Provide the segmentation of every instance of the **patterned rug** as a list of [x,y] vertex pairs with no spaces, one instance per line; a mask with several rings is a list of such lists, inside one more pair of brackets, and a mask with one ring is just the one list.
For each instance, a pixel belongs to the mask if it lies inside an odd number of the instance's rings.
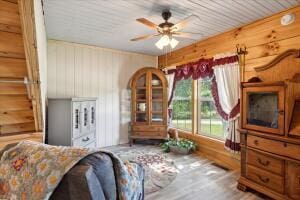
[[178,172],[174,163],[174,162],[166,157],[163,152],[159,152],[147,151],[147,149],[140,148],[136,149],[136,148],[125,147],[117,150],[111,150],[115,153],[124,161],[134,161],[141,164],[145,170],[145,194],[153,193],[169,185],[175,179]]

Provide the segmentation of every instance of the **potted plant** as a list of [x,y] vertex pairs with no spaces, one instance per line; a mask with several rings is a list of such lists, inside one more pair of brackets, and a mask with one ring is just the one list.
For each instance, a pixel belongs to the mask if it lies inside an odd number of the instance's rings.
[[166,152],[170,152],[170,151],[175,153],[184,154],[188,154],[192,151],[195,151],[196,149],[196,145],[193,141],[186,139],[168,139],[168,140],[161,144],[162,149]]

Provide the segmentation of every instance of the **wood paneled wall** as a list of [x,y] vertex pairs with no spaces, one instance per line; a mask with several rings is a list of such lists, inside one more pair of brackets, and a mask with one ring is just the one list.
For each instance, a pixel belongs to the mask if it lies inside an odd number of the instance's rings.
[[[256,75],[253,68],[267,63],[279,54],[287,50],[287,49],[300,48],[300,6],[296,7],[255,22],[245,26],[231,30],[227,32],[195,43],[191,45],[172,52],[166,55],[159,56],[159,67],[162,67],[178,65],[197,60],[203,57],[213,57],[214,55],[226,52],[235,52],[236,44],[246,45],[248,53],[246,56],[244,75],[243,80],[247,80],[251,77]],[[293,13],[297,17],[294,23],[283,27],[280,23],[281,16],[288,13]]]
[[[163,68],[165,67],[176,66],[203,58],[213,57],[214,55],[229,52],[236,52],[236,45],[246,45],[248,53],[245,57],[245,64],[243,76],[241,79],[246,81],[257,74],[253,68],[266,64],[276,57],[279,54],[289,49],[300,49],[300,6],[296,7],[255,22],[251,24],[240,27],[210,38],[195,43],[191,45],[172,52],[166,55],[159,56],[158,63],[159,67]],[[237,169],[239,164],[239,156],[230,153],[224,150],[224,144],[212,139],[210,139],[194,134],[183,132],[179,132],[180,137],[192,139],[198,143],[199,147],[199,153],[208,157],[216,162],[232,169]],[[288,13],[293,13],[296,17],[295,23],[283,27],[280,23],[280,20],[283,15]],[[288,61],[285,61],[281,64],[287,64]]]
[[98,146],[109,146],[128,142],[128,123],[130,119],[130,101],[127,87],[130,79],[135,71],[142,67],[149,66],[156,66],[157,61],[157,57],[107,49],[97,47],[50,40],[48,42],[48,92],[47,94],[49,98],[66,97],[97,97],[97,115],[98,125],[97,129],[98,141]]
[[[19,8],[17,2],[0,0],[0,80],[20,80],[22,81],[25,76],[28,76],[22,35],[21,30],[21,22],[19,14]],[[28,96],[26,88],[24,84],[16,83],[0,83],[0,137],[12,133],[35,132],[35,126],[32,108],[32,103]]]

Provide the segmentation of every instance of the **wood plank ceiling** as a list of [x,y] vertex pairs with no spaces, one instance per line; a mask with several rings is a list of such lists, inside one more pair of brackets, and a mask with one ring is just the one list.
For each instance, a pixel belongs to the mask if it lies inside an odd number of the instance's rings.
[[134,19],[144,17],[158,24],[162,22],[161,13],[163,9],[170,9],[173,15],[170,21],[175,23],[192,14],[198,16],[182,31],[193,32],[198,32],[202,34],[196,36],[192,39],[177,38],[180,42],[176,49],[189,45],[197,40],[204,39],[268,16],[300,4],[300,0],[198,0],[116,0],[112,1],[108,0],[90,0],[86,1],[80,0],[44,0],[45,17],[47,33],[49,38],[104,47],[143,53],[153,55],[161,55],[166,52],[157,49],[154,44],[159,38],[153,38],[145,41],[135,42],[129,42],[130,39],[141,35],[154,33],[154,31],[136,22]]

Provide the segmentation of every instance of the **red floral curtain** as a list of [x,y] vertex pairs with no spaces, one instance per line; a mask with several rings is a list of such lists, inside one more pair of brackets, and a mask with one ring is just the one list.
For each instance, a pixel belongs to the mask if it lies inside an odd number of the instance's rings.
[[[212,82],[211,89],[216,109],[219,114],[223,119],[227,121],[231,118],[237,115],[240,111],[239,106],[239,102],[230,113],[226,113],[223,109],[220,103],[220,100],[218,92],[218,88],[215,76],[214,75],[213,67],[227,64],[232,63],[238,62],[238,55],[229,56],[217,59],[209,58],[211,59],[201,59],[197,61],[182,65],[176,67],[176,69],[170,70],[169,69],[168,74],[175,73],[174,79],[171,96],[168,103],[170,105],[172,101],[175,89],[176,89],[176,82],[182,79],[186,79],[191,78],[194,80],[201,78],[212,78]],[[232,145],[228,144],[228,140],[226,140],[226,146],[230,146],[230,148],[236,151],[240,151],[240,147],[239,143],[232,147]]]

